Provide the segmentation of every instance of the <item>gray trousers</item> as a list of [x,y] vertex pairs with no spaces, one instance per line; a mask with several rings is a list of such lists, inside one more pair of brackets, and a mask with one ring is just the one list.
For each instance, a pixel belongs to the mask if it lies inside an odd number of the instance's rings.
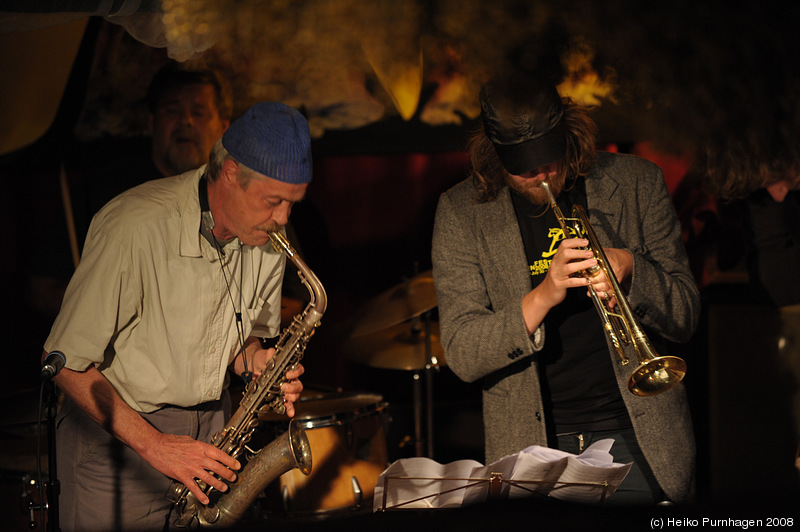
[[[153,468],[131,449],[122,443],[93,421],[75,404],[65,398],[57,420],[57,471],[60,484],[59,508],[61,529],[66,531],[166,530],[171,505],[166,496],[171,480]],[[226,390],[222,399],[189,408],[168,407],[141,416],[161,432],[188,436],[206,442],[223,427],[230,410],[230,399]]]

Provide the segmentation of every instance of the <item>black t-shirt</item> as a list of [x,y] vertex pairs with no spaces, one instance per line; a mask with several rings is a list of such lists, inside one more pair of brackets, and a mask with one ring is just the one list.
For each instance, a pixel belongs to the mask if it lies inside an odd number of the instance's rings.
[[750,277],[750,283],[760,302],[780,306],[786,306],[800,303],[800,281],[797,274],[800,269],[800,192],[795,190],[790,191],[782,202],[775,202],[766,189],[760,189],[741,202],[744,208],[744,235],[746,240],[747,266]]
[[[601,321],[591,299],[586,294],[586,287],[568,289],[565,301],[550,310],[545,319],[546,337],[544,348],[538,354],[541,380],[546,413],[555,434],[579,431],[614,430],[631,426],[629,417],[616,382]],[[530,267],[532,287],[536,287],[546,276],[552,259],[563,236],[563,232],[552,209],[534,205],[513,189],[511,195]],[[570,216],[573,204],[587,205],[583,181],[579,180],[566,194],[561,194],[558,204],[565,216]]]

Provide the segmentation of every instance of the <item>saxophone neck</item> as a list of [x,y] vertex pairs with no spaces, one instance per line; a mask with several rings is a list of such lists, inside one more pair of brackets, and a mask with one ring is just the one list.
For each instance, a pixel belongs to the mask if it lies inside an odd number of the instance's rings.
[[286,236],[278,232],[270,232],[270,241],[276,252],[283,253],[291,260],[296,267],[303,283],[311,297],[310,302],[303,314],[307,314],[312,308],[316,310],[320,316],[325,312],[327,305],[327,294],[322,284],[314,273],[300,256],[294,249]]

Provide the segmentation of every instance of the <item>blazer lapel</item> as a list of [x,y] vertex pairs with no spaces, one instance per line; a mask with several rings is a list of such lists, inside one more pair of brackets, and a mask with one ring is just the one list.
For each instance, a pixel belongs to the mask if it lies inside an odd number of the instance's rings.
[[620,225],[623,218],[622,212],[626,207],[619,189],[619,184],[612,175],[607,173],[603,170],[595,168],[585,179],[589,220],[602,246],[608,246],[612,245],[609,234],[620,234]]
[[531,289],[531,283],[529,269],[516,215],[510,196],[509,188],[505,187],[500,193],[495,201],[481,204],[476,222],[480,235],[496,266],[495,272],[499,275],[508,286],[512,294],[525,293]]

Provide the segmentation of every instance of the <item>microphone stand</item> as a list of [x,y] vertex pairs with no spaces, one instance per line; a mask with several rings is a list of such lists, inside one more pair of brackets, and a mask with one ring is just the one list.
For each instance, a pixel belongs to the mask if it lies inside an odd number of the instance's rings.
[[[58,499],[60,492],[60,484],[57,474],[56,439],[57,394],[52,378],[44,379],[41,384],[43,397],[42,402],[45,412],[47,423],[48,445],[48,479],[45,483],[46,500],[40,500],[38,507],[31,506],[31,527],[36,526],[32,516],[35,509],[42,510],[42,516],[47,515],[46,530],[53,532],[60,532],[59,508]],[[41,466],[38,471],[41,472]]]
[[47,531],[60,532],[60,523],[58,499],[60,494],[60,483],[57,476],[56,443],[56,426],[57,404],[57,396],[55,386],[51,379],[47,386],[48,390],[48,398],[46,402],[48,429],[48,480],[46,489],[48,514]]

